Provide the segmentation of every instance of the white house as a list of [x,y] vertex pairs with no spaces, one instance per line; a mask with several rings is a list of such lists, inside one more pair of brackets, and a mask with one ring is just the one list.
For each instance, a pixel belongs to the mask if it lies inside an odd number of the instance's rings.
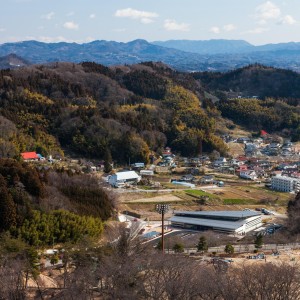
[[108,182],[111,186],[116,187],[121,187],[125,185],[127,183],[136,183],[140,181],[141,179],[141,177],[134,171],[124,171],[122,172],[118,172],[109,176],[108,178]]
[[240,172],[240,178],[246,179],[255,180],[257,179],[257,175],[255,171],[253,170],[243,170],[241,171]]
[[212,175],[206,175],[202,177],[200,181],[202,181],[200,182],[206,184],[210,183],[213,183],[214,179],[214,176]]
[[227,162],[226,158],[222,157],[219,157],[219,158],[215,160],[213,164],[215,165],[213,166],[219,166],[223,165]]

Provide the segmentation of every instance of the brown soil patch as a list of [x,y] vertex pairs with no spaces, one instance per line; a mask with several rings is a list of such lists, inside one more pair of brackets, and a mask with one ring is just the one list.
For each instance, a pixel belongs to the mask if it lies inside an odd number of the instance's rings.
[[229,154],[234,157],[241,156],[243,156],[245,154],[244,147],[245,147],[244,144],[238,143],[230,142],[226,145],[229,147]]
[[168,195],[161,195],[153,197],[141,198],[131,200],[127,200],[127,204],[129,202],[144,202],[142,203],[156,202],[160,203],[171,202],[184,201],[184,200],[180,198],[175,195],[171,194],[166,194]]

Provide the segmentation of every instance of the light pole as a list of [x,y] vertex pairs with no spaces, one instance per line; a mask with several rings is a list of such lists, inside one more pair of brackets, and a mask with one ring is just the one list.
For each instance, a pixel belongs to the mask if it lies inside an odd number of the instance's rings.
[[165,213],[167,213],[169,209],[169,205],[167,204],[157,204],[156,207],[156,211],[160,214],[162,215],[162,232],[161,239],[162,251],[164,254],[164,217]]

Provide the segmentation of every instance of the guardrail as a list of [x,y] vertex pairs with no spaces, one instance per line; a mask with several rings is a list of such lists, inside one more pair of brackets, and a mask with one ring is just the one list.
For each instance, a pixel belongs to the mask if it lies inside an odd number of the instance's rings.
[[[300,249],[300,243],[289,243],[287,244],[264,244],[259,250],[259,252],[274,250],[274,251],[293,250]],[[233,245],[234,249],[235,249],[235,253],[239,253],[252,252],[256,249],[254,245],[255,244],[242,244],[238,245]],[[224,253],[225,245],[214,247],[209,247],[206,253]],[[189,253],[194,253],[198,251],[197,248],[185,248],[183,253],[191,254]],[[165,249],[166,253],[174,253],[174,251],[170,249]]]

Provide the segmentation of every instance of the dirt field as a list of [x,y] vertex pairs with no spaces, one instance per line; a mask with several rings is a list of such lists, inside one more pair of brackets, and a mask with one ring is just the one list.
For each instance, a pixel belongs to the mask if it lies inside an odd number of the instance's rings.
[[286,205],[289,199],[294,196],[287,193],[279,193],[270,191],[260,187],[244,186],[229,186],[221,188],[220,187],[202,186],[200,189],[212,195],[212,200],[205,205],[201,205],[197,203],[198,196],[191,197],[183,191],[164,193],[159,194],[157,193],[124,193],[120,195],[120,211],[127,210],[140,214],[142,218],[147,218],[151,220],[158,220],[159,217],[155,211],[155,205],[159,203],[168,203],[171,210],[195,210],[241,210],[247,208],[253,209],[258,208],[265,207],[280,214],[284,214],[286,210]]
[[181,202],[186,200],[180,198],[177,196],[173,194],[169,194],[165,195],[163,194],[158,196],[153,197],[149,197],[145,198],[144,197],[136,199],[126,201],[127,204],[132,203],[157,203],[155,202],[160,203],[177,202]]
[[248,199],[253,200],[254,204],[258,203],[267,202],[269,201],[271,203],[278,201],[282,204],[286,204],[286,202],[290,199],[291,195],[287,193],[282,193],[271,191],[266,189],[261,186],[236,186],[232,185],[232,186],[212,188],[203,186],[201,189],[209,193],[217,195],[222,199]]

